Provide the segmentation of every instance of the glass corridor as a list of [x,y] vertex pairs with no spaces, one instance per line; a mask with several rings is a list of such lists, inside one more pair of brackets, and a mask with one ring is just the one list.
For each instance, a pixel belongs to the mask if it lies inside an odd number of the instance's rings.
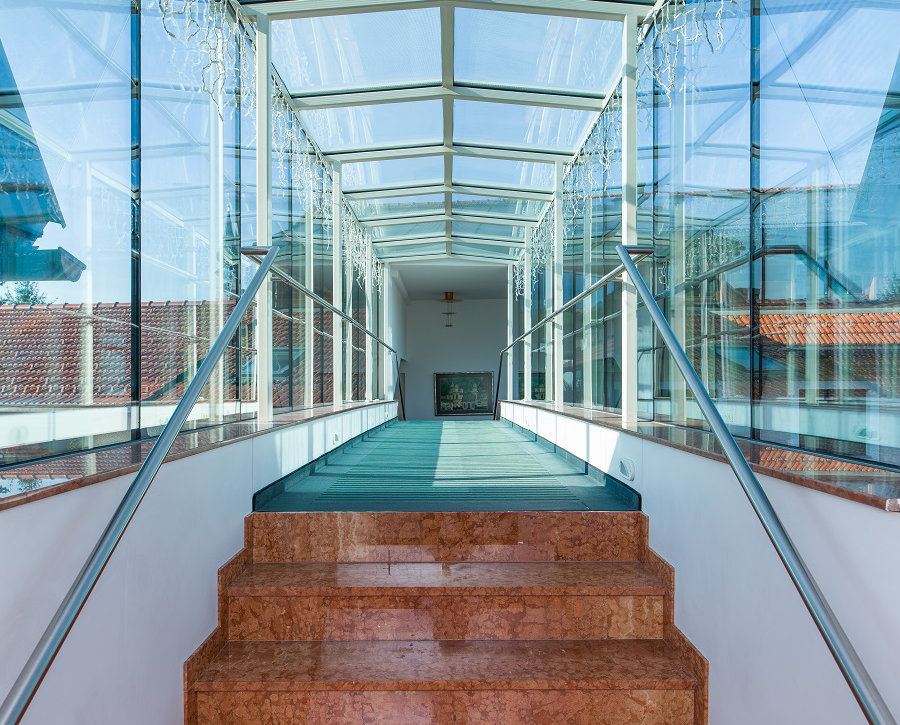
[[[656,254],[642,268],[691,359],[736,435],[891,466],[900,466],[900,8],[877,0],[675,0],[659,6],[623,3],[621,15],[597,13],[572,0],[553,10],[537,0],[499,10],[423,2],[413,8],[284,14],[226,0],[63,0],[53,3],[0,2],[0,466],[151,436],[167,419],[255,266],[240,256],[240,246],[275,244],[281,248],[279,266],[378,335],[387,334],[392,264],[457,259],[508,266],[514,337],[616,266],[616,243],[653,244]],[[356,330],[276,280],[270,302],[249,316],[191,418],[198,427],[338,402],[393,396],[390,359]],[[636,343],[627,342],[628,297],[616,283],[565,314],[560,329],[544,328],[510,353],[511,396],[621,412],[624,374],[636,369],[636,411],[641,419],[699,427],[701,416],[639,308]],[[636,78],[622,78],[623,54],[630,43],[637,57]],[[623,232],[623,211],[634,214],[634,229]],[[623,179],[637,191],[631,212]],[[258,349],[271,327],[271,351]]]

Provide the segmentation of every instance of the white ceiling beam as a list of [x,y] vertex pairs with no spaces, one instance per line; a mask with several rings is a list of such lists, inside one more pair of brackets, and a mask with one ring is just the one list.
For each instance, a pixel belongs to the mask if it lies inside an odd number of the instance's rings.
[[327,157],[343,164],[381,160],[442,155],[447,155],[502,159],[543,163],[568,162],[573,158],[571,153],[525,149],[455,144],[448,146],[441,143],[373,149],[355,150],[329,153]]
[[[358,221],[371,226],[379,224],[396,224],[444,220],[445,213],[432,211],[424,211],[420,213],[398,212],[390,214],[364,216],[358,217]],[[523,225],[534,225],[538,219],[505,214],[483,213],[477,214],[469,214],[462,210],[452,214],[452,220],[488,223]],[[207,189],[208,187],[201,186],[197,189]]]
[[417,185],[409,185],[364,189],[353,191],[345,191],[344,195],[348,200],[376,199],[440,193],[451,193],[540,201],[551,201],[553,192],[539,191],[521,188],[514,188],[476,185],[454,184],[448,186],[444,184],[433,184]]
[[416,195],[435,194],[444,194],[446,190],[444,183],[437,183],[435,184],[416,184],[385,187],[376,187],[354,191],[343,191],[344,195],[348,200],[377,199]]
[[485,85],[457,85],[451,82],[447,85],[414,86],[333,93],[305,94],[293,94],[292,97],[299,109],[319,109],[441,99],[452,101],[456,99],[521,105],[538,106],[594,111],[600,110],[604,100],[603,96],[590,96],[551,92],[501,88]]
[[495,196],[499,197],[526,200],[548,201],[552,200],[553,194],[548,191],[540,191],[524,189],[517,189],[505,187],[494,187],[485,185],[465,184],[457,184],[453,184],[452,191],[459,194]]
[[431,213],[414,214],[404,213],[392,215],[386,215],[367,217],[360,217],[359,221],[369,227],[382,226],[400,224],[439,222],[446,221],[447,215],[441,212]]
[[378,248],[387,248],[399,246],[406,246],[420,243],[425,244],[438,242],[442,243],[446,242],[447,237],[442,231],[433,235],[425,234],[397,235],[397,236],[387,237],[381,240],[377,239],[372,239],[372,244]]
[[570,162],[574,154],[547,150],[537,150],[525,148],[486,146],[481,146],[469,144],[457,144],[453,145],[453,152],[457,155],[484,158],[494,158],[536,162],[541,163],[553,163],[557,161]]
[[525,239],[517,240],[507,238],[497,237],[493,237],[489,235],[465,234],[458,234],[453,234],[453,239],[460,242],[466,242],[478,244],[483,244],[491,246],[501,246],[515,248],[524,248],[525,244]]
[[369,227],[397,225],[433,222],[453,222],[476,223],[499,226],[526,226],[534,223],[533,220],[510,216],[502,217],[433,213],[427,214],[388,215],[383,217],[360,218],[359,221]]
[[380,258],[391,263],[392,268],[397,263],[442,261],[445,262],[450,258],[445,252],[430,253],[432,254],[416,255],[388,256],[381,256]]
[[[454,6],[445,3],[440,8],[442,91],[451,92],[454,84],[455,44],[454,33],[455,29]],[[448,149],[443,156],[443,180],[446,188],[444,201],[446,214],[450,215],[452,203],[452,194],[453,158],[452,153],[454,133],[454,104],[451,96],[443,96],[442,101],[442,126],[443,146]],[[446,243],[446,254],[452,253],[451,222],[448,218],[445,223]]]
[[[446,242],[448,238],[443,232],[436,235],[418,234],[387,237],[381,240],[372,240],[373,245],[379,248],[388,248],[421,244],[433,244],[439,242]],[[492,237],[485,235],[468,235],[454,234],[449,237],[452,241],[464,242],[494,246],[500,246],[510,248],[524,248],[524,240],[520,241],[497,237]]]
[[396,264],[429,262],[442,263],[463,261],[468,262],[475,262],[481,264],[488,264],[509,265],[516,261],[507,255],[491,256],[487,253],[479,255],[442,252],[438,253],[419,255],[385,256],[381,258],[391,263],[392,267]]
[[382,258],[386,261],[390,261],[392,267],[395,265],[401,265],[407,263],[416,263],[429,262],[442,263],[462,261],[467,261],[476,262],[480,264],[498,264],[507,265],[515,261],[507,256],[494,257],[453,253],[448,255],[444,252],[435,254],[419,255],[387,256]]
[[437,7],[449,4],[459,7],[539,14],[614,20],[620,20],[625,16],[632,15],[642,19],[651,12],[653,0],[458,0],[450,4],[443,0],[256,0],[249,2],[242,2],[242,6],[250,12],[267,15],[273,20],[281,20],[308,17],[315,17]]

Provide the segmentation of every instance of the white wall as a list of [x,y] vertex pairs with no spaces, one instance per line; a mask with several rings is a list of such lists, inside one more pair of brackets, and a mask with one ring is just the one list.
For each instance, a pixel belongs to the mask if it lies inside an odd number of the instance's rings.
[[[243,546],[243,519],[251,510],[251,496],[256,490],[364,431],[396,416],[396,404],[386,403],[292,426],[163,465],[22,721],[27,725],[107,724],[152,725],[183,722],[182,664],[216,626],[218,568]],[[132,477],[128,475],[0,512],[0,550],[4,554],[0,573],[0,694],[5,695],[110,517]]]
[[[643,496],[643,509],[650,518],[650,546],[675,567],[675,622],[710,662],[710,725],[852,725],[866,722],[728,465],[548,411],[503,403],[502,415],[617,477],[622,458],[635,462],[634,486]],[[895,715],[900,715],[900,688],[896,688],[900,646],[900,580],[896,560],[900,547],[900,516],[776,479],[761,477],[762,483],[785,526]]]
[[[390,283],[387,289],[387,326],[385,341],[397,350],[402,366],[407,354],[406,336],[407,332],[406,310],[408,303],[408,297],[399,274],[395,270],[390,276]],[[390,399],[395,398],[396,372],[393,356],[391,356],[386,396]]]
[[[434,394],[433,375],[437,372],[493,372],[495,387],[500,348],[506,347],[506,300],[466,300],[454,306],[453,327],[445,328],[444,304],[436,301],[412,301],[406,309],[406,339],[408,364],[406,375],[406,407],[408,420],[434,419]],[[479,419],[477,417],[467,417],[463,420]]]

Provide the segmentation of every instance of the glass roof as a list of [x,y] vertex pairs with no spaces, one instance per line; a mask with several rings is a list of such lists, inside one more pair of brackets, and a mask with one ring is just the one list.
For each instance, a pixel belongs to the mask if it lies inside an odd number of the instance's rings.
[[326,153],[369,148],[377,148],[440,143],[442,136],[442,104],[438,99],[396,103],[353,106],[323,109],[308,109],[300,112],[301,120],[322,152]]
[[480,223],[454,221],[452,225],[452,231],[453,235],[467,236],[472,235],[483,237],[490,237],[500,239],[507,239],[513,241],[525,241],[525,232],[523,226],[503,225]]
[[428,156],[342,164],[341,183],[344,190],[358,190],[363,188],[441,183],[443,178],[443,158],[435,156]]
[[454,142],[496,146],[504,148],[522,148],[530,150],[550,150],[574,153],[596,118],[596,114],[589,111],[549,107],[462,100],[454,100]]
[[453,168],[453,182],[508,187],[519,187],[544,191],[552,191],[554,183],[554,168],[552,164],[525,162],[503,159],[489,159],[459,156],[454,159]]
[[530,221],[537,221],[545,206],[545,202],[530,200],[519,200],[495,197],[460,194],[452,194],[452,214],[489,215],[496,215],[516,217]]
[[[452,221],[452,245],[468,243],[469,252],[506,257],[507,248],[489,244],[479,251],[476,237],[515,241],[524,240],[524,223],[536,221],[547,206],[544,200],[521,200],[498,195],[517,190],[547,193],[554,189],[556,160],[575,153],[598,115],[591,108],[620,73],[622,25],[617,21],[454,6],[452,29],[442,28],[440,7],[368,12],[322,12],[322,16],[272,20],[272,53],[274,66],[293,98],[303,124],[321,153],[341,161],[341,183],[347,192],[410,186],[412,192],[405,196],[349,200],[353,212],[370,228],[376,241],[421,234],[421,241],[379,247],[379,255],[392,258],[410,253],[444,255],[447,246],[428,237],[446,233],[446,220],[427,217],[452,214],[473,219]],[[551,152],[553,161],[518,160],[517,150]],[[415,194],[416,189],[438,186],[445,190],[441,193]],[[458,193],[476,187],[477,194]]]
[[520,252],[520,248],[486,244],[482,243],[459,240],[453,242],[452,249],[454,253],[495,258],[510,259],[515,259]]
[[[274,23],[272,33],[272,60],[291,92],[312,93],[439,82],[441,77],[440,38],[440,12],[438,8],[395,11],[294,19]],[[396,38],[404,38],[402,43],[397,43]]]
[[621,26],[618,22],[535,14],[456,8],[455,13],[455,81],[461,83],[474,83],[525,89],[542,89],[578,92],[588,95],[602,95],[614,79],[621,55]]
[[446,227],[444,221],[428,222],[373,226],[371,228],[372,236],[373,240],[381,240],[394,237],[403,237],[413,235],[429,236],[444,235]]
[[444,242],[435,242],[412,242],[408,244],[392,246],[380,246],[376,248],[378,256],[383,259],[392,259],[409,256],[429,255],[440,256],[444,254],[446,250],[446,246]]
[[348,203],[361,221],[373,217],[408,216],[420,214],[435,214],[444,212],[445,194],[424,194],[426,195],[404,196],[381,199],[357,200],[352,200]]

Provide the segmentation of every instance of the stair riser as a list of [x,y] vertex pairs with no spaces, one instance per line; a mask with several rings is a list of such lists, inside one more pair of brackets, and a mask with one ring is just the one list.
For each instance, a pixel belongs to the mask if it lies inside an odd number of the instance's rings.
[[526,690],[522,691],[363,692],[198,692],[198,722],[202,725],[245,725],[263,723],[270,725],[301,723],[308,725],[432,725],[437,722],[457,725],[520,725],[524,723],[564,723],[571,725],[694,725],[692,690]]
[[354,562],[569,561],[640,560],[646,545],[646,518],[639,512],[452,512],[418,513],[359,512],[355,513],[254,513],[248,526],[248,544],[255,562]]
[[613,596],[464,596],[454,594],[446,596],[339,596],[330,597],[280,596],[238,596],[229,598],[229,639],[234,640],[448,640],[623,639],[630,638],[655,639],[663,637],[663,598],[659,596],[635,595]]

